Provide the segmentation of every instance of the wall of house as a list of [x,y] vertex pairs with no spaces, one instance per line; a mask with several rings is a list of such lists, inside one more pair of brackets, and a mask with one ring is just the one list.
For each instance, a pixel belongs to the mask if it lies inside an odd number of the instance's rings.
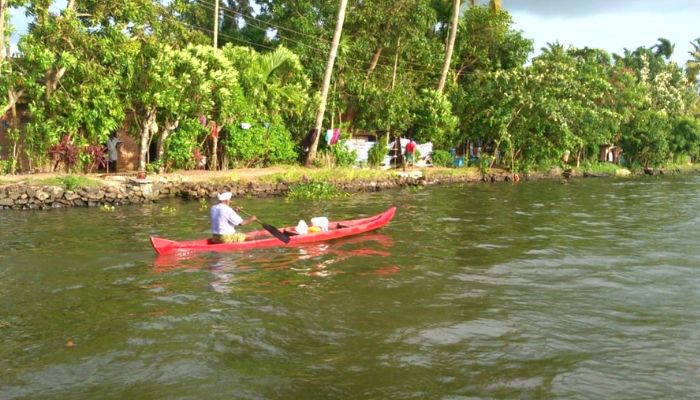
[[[122,143],[119,148],[117,167],[117,171],[122,172],[138,170],[139,149],[139,142],[127,133],[126,128],[123,128],[118,131],[117,136]],[[0,160],[9,160],[12,155],[12,143],[8,137],[8,132],[10,128],[9,120],[0,120]],[[19,158],[19,163],[18,167],[20,171],[27,172],[29,168],[29,163],[27,157],[20,151]],[[37,171],[33,172],[48,172],[50,169],[50,165],[42,166],[33,166]],[[26,122],[23,118],[20,124],[20,131],[22,133]],[[20,110],[21,115],[26,115],[26,110]],[[20,139],[25,135],[20,132]],[[20,140],[20,148],[22,144],[22,138]]]
[[139,151],[139,143],[123,129],[117,133],[118,139],[123,143],[119,146],[118,153],[117,172],[134,171],[138,169]]

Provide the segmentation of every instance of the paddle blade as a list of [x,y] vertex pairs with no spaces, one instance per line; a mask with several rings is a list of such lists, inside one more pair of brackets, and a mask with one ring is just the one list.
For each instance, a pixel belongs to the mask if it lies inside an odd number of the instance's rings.
[[281,241],[285,243],[286,244],[290,241],[290,237],[284,233],[279,230],[275,227],[268,224],[263,223],[262,225],[265,230],[266,230]]

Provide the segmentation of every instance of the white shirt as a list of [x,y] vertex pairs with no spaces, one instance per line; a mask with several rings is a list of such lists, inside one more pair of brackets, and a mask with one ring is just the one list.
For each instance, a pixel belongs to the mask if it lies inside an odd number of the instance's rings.
[[226,235],[235,233],[235,226],[241,224],[243,220],[234,210],[227,205],[222,203],[219,203],[211,208],[210,214],[212,234]]
[[117,161],[118,158],[117,147],[118,144],[123,143],[115,137],[111,138],[107,141],[106,145],[108,149],[109,157],[109,161]]

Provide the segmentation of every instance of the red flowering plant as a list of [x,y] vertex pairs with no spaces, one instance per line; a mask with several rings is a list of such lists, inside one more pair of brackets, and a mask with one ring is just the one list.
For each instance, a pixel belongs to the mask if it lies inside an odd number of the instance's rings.
[[108,160],[107,155],[107,151],[106,147],[100,144],[94,144],[85,146],[85,153],[88,157],[88,161],[86,165],[86,169],[87,173],[91,173],[96,170],[102,169],[106,169]]
[[80,151],[79,147],[73,144],[69,135],[65,135],[58,144],[53,145],[49,148],[48,153],[52,161],[52,170],[55,171],[60,163],[63,163],[66,171],[70,171],[75,165],[77,163]]

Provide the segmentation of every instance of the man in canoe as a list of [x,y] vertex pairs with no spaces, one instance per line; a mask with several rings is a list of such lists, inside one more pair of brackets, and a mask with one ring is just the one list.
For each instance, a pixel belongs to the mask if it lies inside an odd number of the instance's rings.
[[210,213],[212,236],[210,243],[228,243],[241,242],[245,240],[245,234],[241,233],[236,233],[235,226],[239,225],[243,226],[258,219],[254,216],[244,219],[228,205],[232,196],[231,192],[224,192],[218,195],[219,203],[211,208]]

